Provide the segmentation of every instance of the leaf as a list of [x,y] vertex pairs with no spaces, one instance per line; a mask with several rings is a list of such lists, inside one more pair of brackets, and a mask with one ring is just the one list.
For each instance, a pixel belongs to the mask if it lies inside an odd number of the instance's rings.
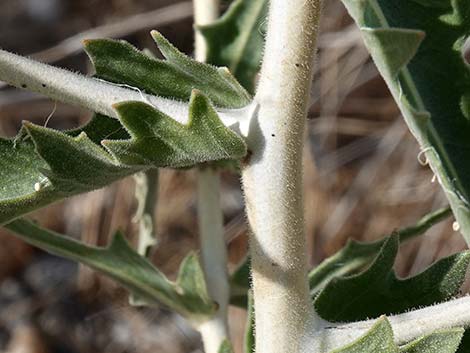
[[268,6],[268,0],[238,0],[233,2],[225,14],[218,20],[208,25],[196,27],[205,38],[207,43],[207,56],[206,61],[215,65],[228,67],[229,69],[239,81],[250,93],[254,93],[255,79],[256,75],[260,69],[264,45],[264,25],[267,14]]
[[102,248],[85,245],[79,242],[48,230],[44,229],[29,221],[20,219],[5,226],[25,241],[52,254],[82,263],[112,278],[122,285],[138,298],[149,305],[157,305],[161,303],[173,309],[185,317],[196,320],[201,320],[211,316],[216,309],[214,304],[209,297],[204,282],[201,278],[202,272],[198,261],[194,255],[189,255],[181,266],[179,278],[176,283],[171,282],[147,260],[130,247],[123,235],[117,233],[108,248]]
[[[377,256],[387,238],[384,238],[373,242],[360,242],[353,240],[348,240],[347,244],[342,249],[332,256],[326,259],[309,273],[309,283],[311,296],[314,296],[334,278],[353,274],[367,267]],[[447,207],[439,209],[424,216],[416,224],[391,233],[399,236],[400,244],[424,233],[435,224],[450,216],[453,212]]]
[[[109,153],[92,141],[100,139],[105,136],[114,137],[123,137],[128,135],[117,120],[101,116],[97,116],[82,129],[78,129],[65,133],[42,127],[29,123],[24,123],[24,127],[15,139],[0,139],[0,225],[4,223],[48,204],[76,194],[100,188],[135,172],[137,168],[118,165]],[[91,140],[86,132],[91,132]]]
[[393,270],[393,266],[398,249],[399,242],[397,236],[391,236],[383,245],[381,251],[369,268],[357,275],[346,277],[333,278],[319,294],[313,303],[320,317],[332,322],[349,322],[363,320],[370,317],[378,317],[384,314],[398,314],[417,307],[430,305],[444,301],[457,294],[465,278],[465,274],[470,260],[470,252],[464,252],[441,259],[417,276],[405,279],[399,279]]
[[[155,93],[162,89],[174,98],[189,100],[189,124],[183,125],[143,102],[125,102],[115,105],[120,121],[99,114],[88,124],[82,128],[66,132],[61,132],[24,122],[24,128],[14,140],[0,139],[0,225],[51,203],[77,194],[101,188],[119,179],[151,167],[190,167],[200,163],[241,159],[246,153],[246,146],[243,140],[221,122],[210,100],[224,106],[244,105],[249,102],[249,95],[226,70],[219,70],[211,66],[198,63],[179,52],[157,32],[153,34],[167,61],[153,59],[125,43],[105,40],[90,41],[86,46],[96,66],[97,73],[110,80],[126,86],[132,84]],[[200,87],[210,95],[208,99],[192,87]],[[157,79],[161,79],[161,86],[157,86]],[[128,65],[134,58],[135,66]]]
[[399,348],[394,341],[394,337],[392,328],[386,317],[381,317],[367,333],[352,343],[342,348],[335,350],[329,353],[420,353],[455,353],[462,338],[464,330],[461,328],[448,329],[434,332],[418,339]]
[[160,60],[152,58],[126,42],[106,39],[90,40],[85,41],[85,49],[93,63],[98,77],[105,80],[119,84],[123,84],[138,88],[150,94],[182,101],[188,101],[191,95],[192,90],[196,89],[204,93],[217,107],[226,108],[240,108],[249,104],[251,100],[249,95],[226,69],[214,67],[210,65],[198,62],[181,53],[158,32],[153,31],[152,35],[159,48],[167,60]]
[[187,125],[181,124],[150,106],[141,102],[126,102],[116,105],[120,120],[132,136],[130,140],[103,140],[103,144],[123,165],[162,167],[188,167],[196,164],[210,161],[238,159],[246,155],[247,148],[243,140],[221,122],[216,112],[207,98],[197,91],[193,91],[191,98],[189,111],[190,117]]
[[[385,241],[387,241],[388,237],[383,238],[372,242],[360,242],[350,239],[343,248],[333,255],[326,259],[312,270],[309,274],[309,286],[312,298],[333,279],[338,277],[356,274],[370,265],[378,255]],[[400,244],[423,234],[434,225],[451,216],[452,212],[448,206],[434,211],[424,216],[412,225],[393,232],[390,236],[397,235],[400,240]],[[247,293],[250,288],[250,260],[248,256],[236,269],[231,276],[230,280],[231,288],[231,304],[242,308],[246,308],[248,302]]]
[[462,52],[465,41],[470,36],[470,3],[466,0],[416,0],[412,1],[392,0],[342,0],[349,12],[360,28],[366,45],[399,106],[410,129],[418,141],[440,183],[445,191],[465,239],[470,245],[470,66],[465,63]]
[[366,267],[375,259],[383,245],[384,239],[374,242],[364,243],[353,240],[349,240],[342,249],[332,256],[326,259],[309,273],[309,286],[312,297],[314,296],[323,288],[335,278],[352,274]]
[[431,334],[418,339],[400,348],[400,353],[455,353],[458,348],[463,336],[464,330],[463,328],[458,328],[454,329],[449,329],[435,332]]
[[379,352],[384,353],[399,353],[399,348],[394,342],[394,338],[391,325],[385,317],[381,317],[367,333],[354,342],[342,348],[333,351],[330,353],[375,353]]

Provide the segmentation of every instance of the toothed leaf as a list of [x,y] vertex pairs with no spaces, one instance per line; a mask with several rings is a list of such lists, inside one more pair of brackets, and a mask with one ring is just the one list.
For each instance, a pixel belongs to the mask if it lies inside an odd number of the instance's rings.
[[194,88],[204,93],[216,106],[223,108],[239,108],[247,105],[250,101],[249,95],[226,69],[214,67],[210,65],[198,62],[180,52],[159,33],[154,31],[152,35],[166,60],[155,59],[138,50],[127,42],[104,39],[85,41],[85,48],[92,61],[98,77],[119,84],[124,84],[141,89],[150,94],[183,101],[188,101]]
[[[54,202],[73,195],[103,187],[123,177],[134,173],[137,168],[118,165],[111,155],[95,142],[105,137],[113,137],[122,138],[128,135],[117,120],[101,116],[97,116],[81,129],[73,130],[65,133],[27,123],[15,139],[6,139],[0,138],[0,225],[13,219]],[[87,132],[91,134],[91,138],[87,137]]]
[[[387,237],[380,240],[372,242],[359,242],[352,240],[348,241],[345,247],[332,256],[326,259],[309,273],[310,295],[314,296],[334,278],[344,276],[351,275],[359,272],[371,264],[379,253],[385,241],[387,241]],[[441,208],[426,215],[413,225],[394,232],[392,233],[397,235],[401,243],[423,234],[435,224],[450,216],[452,211],[448,208]]]
[[[110,277],[123,286],[142,302],[148,305],[156,305],[163,304],[173,309],[182,315],[191,319],[209,318],[216,309],[215,305],[208,296],[204,281],[202,283],[198,274],[197,286],[182,285],[181,281],[174,283],[170,281],[146,259],[132,249],[123,235],[117,233],[109,246],[105,248],[89,246],[54,232],[44,229],[29,221],[20,219],[5,226],[19,237],[29,243],[55,255],[82,263]],[[203,273],[196,258],[192,255],[182,263],[182,271],[187,275],[191,274]]]
[[323,290],[319,293],[314,302],[315,307],[320,316],[329,321],[336,322],[349,322],[362,320],[372,317],[378,317],[384,314],[398,314],[411,309],[434,304],[450,298],[458,293],[464,280],[470,259],[470,252],[463,252],[440,260],[418,275],[407,279],[398,279],[394,271],[393,267],[399,244],[398,236],[391,236],[383,245],[381,251],[372,264],[360,274],[347,277],[340,277],[332,279]]
[[207,45],[207,56],[206,61],[215,65],[228,67],[230,70],[239,81],[249,92],[253,93],[255,85],[255,77],[260,68],[264,45],[264,25],[266,20],[268,5],[268,0],[238,0],[233,2],[225,14],[218,20],[208,25],[196,27],[206,39]]
[[464,61],[463,51],[464,45],[470,34],[470,1],[464,0],[342,0],[360,28],[366,45],[399,106],[410,129],[420,144],[429,162],[445,191],[466,241],[470,244],[470,162],[470,65]]
[[125,102],[116,106],[121,122],[128,130],[132,137],[130,140],[120,140],[104,141],[103,143],[116,157],[122,163],[128,165],[134,165],[160,167],[184,167],[193,166],[198,163],[221,160],[240,159],[246,154],[246,145],[240,137],[223,125],[214,109],[207,98],[195,90],[191,98],[189,110],[190,117],[187,125],[183,125],[148,105],[140,102]]

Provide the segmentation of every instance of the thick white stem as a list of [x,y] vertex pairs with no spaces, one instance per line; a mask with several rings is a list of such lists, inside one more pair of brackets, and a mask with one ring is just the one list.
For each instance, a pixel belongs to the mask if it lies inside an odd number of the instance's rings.
[[299,352],[299,342],[311,320],[318,326],[320,320],[313,312],[307,284],[307,261],[304,224],[304,207],[302,193],[302,154],[306,113],[310,91],[318,26],[321,7],[320,0],[271,0],[270,7],[267,42],[259,87],[255,100],[258,105],[258,112],[251,122],[248,137],[248,144],[251,154],[243,169],[243,183],[248,217],[252,231],[251,248],[256,331],[256,353],[272,353]]
[[198,216],[201,247],[202,264],[209,293],[212,299],[218,303],[218,311],[211,321],[203,324],[199,329],[203,338],[206,353],[217,352],[223,341],[229,337],[228,330],[227,315],[230,293],[230,289],[228,281],[227,260],[227,252],[224,237],[223,220],[220,202],[220,178],[218,172],[209,167],[198,170]]
[[[431,333],[437,330],[444,329],[470,326],[470,296],[467,296],[440,304],[401,314],[388,317],[393,329],[396,343],[403,344],[420,337]],[[310,331],[303,342],[303,353],[325,353],[343,346],[355,340],[367,332],[374,324],[376,320],[368,320],[366,321],[349,324],[337,325],[330,325],[324,328],[312,327]]]
[[[0,49],[0,80],[16,87],[39,93],[59,101],[81,107],[112,117],[117,117],[113,104],[124,101],[142,101],[152,105],[156,108],[179,122],[184,123],[188,122],[188,107],[187,103],[146,94],[136,89],[132,89],[127,86],[122,86],[91,78],[59,68],[44,64]],[[219,116],[226,126],[230,127],[241,134],[246,133],[246,127],[253,111],[253,105],[240,109],[218,109]]]
[[[220,0],[193,0],[194,8],[194,16],[196,25],[204,25],[209,24],[217,19],[219,15],[219,10]],[[206,61],[206,56],[207,48],[205,40],[203,36],[197,31],[195,31],[195,59],[202,62]]]

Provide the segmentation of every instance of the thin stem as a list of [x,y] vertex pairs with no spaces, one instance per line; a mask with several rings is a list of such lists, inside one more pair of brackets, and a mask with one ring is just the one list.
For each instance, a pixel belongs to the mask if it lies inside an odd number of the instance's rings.
[[314,57],[321,5],[321,0],[271,0],[267,40],[259,87],[255,100],[258,105],[258,115],[252,119],[247,141],[251,154],[243,169],[243,181],[249,222],[252,230],[251,245],[252,271],[256,329],[256,353],[269,353],[299,352],[299,342],[310,320],[317,326],[321,321],[313,311],[309,294],[307,278],[307,261],[304,224],[304,207],[302,193],[302,156],[305,122],[312,77]]
[[[202,264],[209,293],[212,299],[218,303],[218,310],[215,316],[209,321],[202,324],[198,328],[201,334],[206,353],[217,353],[224,341],[228,339],[228,309],[230,294],[227,265],[227,251],[224,238],[223,217],[220,201],[220,177],[217,171],[209,167],[198,169],[198,219],[201,248]],[[219,17],[219,0],[194,0],[195,25],[203,25],[211,23]],[[195,60],[205,62],[207,49],[205,39],[196,30],[195,35]]]
[[[403,344],[420,337],[424,335],[430,334],[437,330],[470,326],[470,296],[464,297],[421,309],[397,315],[391,316],[388,318],[393,328],[395,340],[397,344]],[[348,324],[329,325],[319,330],[318,327],[312,329],[307,335],[308,339],[305,340],[303,344],[304,348],[301,352],[308,353],[325,353],[341,347],[355,340],[367,332],[374,324],[376,320],[368,320],[360,322]]]
[[[219,172],[208,167],[199,169],[198,174],[198,217],[201,248],[202,264],[209,293],[212,299],[218,303],[218,310],[215,316],[211,322],[204,325],[204,329],[199,328],[204,340],[206,352],[217,352],[223,340],[228,338],[228,331],[227,314],[230,292],[227,267],[227,252],[224,238],[223,217],[220,202],[220,181]],[[209,346],[205,343],[211,343]]]

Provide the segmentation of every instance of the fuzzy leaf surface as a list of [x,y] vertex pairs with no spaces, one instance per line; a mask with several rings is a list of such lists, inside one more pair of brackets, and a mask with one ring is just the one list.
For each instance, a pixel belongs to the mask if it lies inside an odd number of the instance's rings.
[[385,317],[381,317],[368,332],[354,342],[342,348],[335,350],[329,353],[375,353],[379,352],[384,353],[399,353],[399,347],[395,344],[393,332],[391,325]]
[[208,25],[196,27],[206,39],[207,45],[207,62],[211,63],[218,66],[226,66],[249,92],[253,93],[255,86],[255,77],[260,69],[264,45],[264,25],[267,14],[268,6],[268,0],[236,0],[231,5],[225,14],[218,20]]
[[85,49],[91,59],[96,71],[96,75],[102,79],[119,84],[124,84],[141,89],[150,94],[167,98],[183,101],[188,101],[191,95],[192,90],[196,89],[204,93],[217,107],[226,108],[240,108],[249,104],[251,99],[247,92],[225,68],[219,68],[193,60],[179,51],[158,32],[153,31],[152,35],[160,50],[166,60],[156,59],[138,50],[127,42],[104,39],[85,41]]
[[358,339],[345,347],[335,350],[329,353],[375,353],[379,352],[384,353],[456,353],[463,334],[464,329],[460,328],[437,331],[409,343],[404,346],[400,347],[394,342],[394,336],[392,328],[386,317],[381,317],[368,332]]
[[[314,296],[334,278],[344,276],[351,275],[359,272],[371,264],[379,253],[383,245],[387,240],[387,237],[371,242],[360,242],[353,240],[349,240],[344,247],[335,254],[326,259],[309,273],[309,283],[311,296]],[[445,207],[432,212],[422,217],[419,221],[412,225],[393,232],[392,235],[398,236],[400,244],[423,234],[435,224],[449,217],[452,213],[449,207]]]
[[399,0],[342,0],[349,12],[360,28],[366,45],[399,106],[410,129],[418,141],[430,164],[445,191],[466,241],[470,244],[470,66],[465,62],[462,51],[466,40],[470,34],[470,2],[466,0],[438,0],[434,1],[416,0],[405,1]]
[[123,165],[162,167],[188,167],[200,163],[211,161],[238,159],[246,155],[247,149],[244,141],[221,122],[209,99],[197,91],[193,91],[190,102],[189,111],[190,117],[187,125],[181,124],[145,103],[139,102],[124,102],[116,106],[121,121],[131,135],[131,140],[103,140],[103,144]]
[[400,347],[400,353],[455,353],[458,349],[461,342],[464,331],[464,328],[455,328],[457,329],[452,329],[437,331],[431,334],[418,339],[404,346]]
[[11,222],[6,227],[23,240],[52,254],[82,263],[112,278],[122,285],[138,298],[149,305],[156,305],[163,304],[173,309],[185,317],[194,318],[210,316],[215,310],[215,306],[207,292],[203,278],[203,272],[195,255],[190,255],[186,258],[181,266],[179,275],[176,283],[170,281],[146,259],[141,256],[131,248],[126,239],[118,232],[109,246],[105,248],[89,246],[54,232],[42,228],[32,222],[22,219]]
[[123,138],[128,135],[117,120],[101,116],[95,116],[90,122],[82,128],[66,132],[61,132],[29,123],[25,123],[18,136],[13,139],[0,138],[0,224],[4,223],[48,204],[76,194],[100,188],[135,172],[135,167],[118,165],[114,158],[100,146],[96,142],[104,138]]
[[[189,124],[183,125],[145,103],[129,102],[116,105],[120,121],[99,114],[82,128],[66,132],[61,132],[27,123],[14,140],[0,139],[0,225],[58,200],[106,186],[119,179],[151,167],[190,167],[200,163],[224,160],[236,160],[246,155],[246,146],[243,140],[221,122],[209,99],[195,90],[182,93],[178,98],[189,100]],[[201,86],[210,92],[222,92],[223,88],[216,85],[212,80],[218,80],[232,88],[231,94],[238,97],[246,97],[246,93],[230,75],[207,65],[202,68],[174,48],[163,37],[156,35],[168,59],[160,64],[175,71],[196,70],[193,74],[203,75],[206,69],[211,72],[197,79],[207,79],[206,84],[214,91]],[[97,72],[107,71],[107,79],[127,85],[133,84],[134,77],[123,76],[111,70],[109,72],[98,66]],[[97,41],[89,42],[89,49],[103,49]],[[125,43],[105,40],[104,43],[127,47]],[[95,58],[99,64],[100,52],[95,50]],[[194,82],[185,81],[185,87],[193,86]],[[151,60],[148,56],[132,49],[137,54]],[[150,70],[149,66],[140,69]],[[221,98],[213,95],[214,100]],[[176,78],[170,75],[170,80]]]
[[384,314],[398,314],[414,308],[430,305],[444,301],[458,294],[470,261],[470,252],[459,253],[440,260],[418,275],[407,279],[398,279],[393,268],[399,245],[398,236],[391,236],[383,245],[381,251],[372,264],[364,271],[356,275],[345,277],[338,277],[331,280],[323,290],[319,293],[314,302],[314,306],[321,317],[332,322],[350,322],[363,320],[372,317],[378,317]]

